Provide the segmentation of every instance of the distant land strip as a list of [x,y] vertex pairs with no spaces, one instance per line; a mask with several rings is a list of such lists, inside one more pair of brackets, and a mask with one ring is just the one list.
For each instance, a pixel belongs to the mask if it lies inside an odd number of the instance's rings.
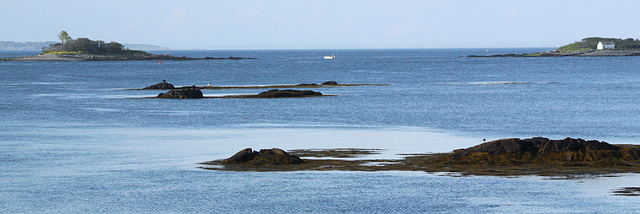
[[37,55],[20,57],[0,58],[0,61],[133,61],[156,60],[238,60],[255,59],[257,58],[239,57],[234,57],[232,56],[224,58],[222,57],[209,57],[197,58],[181,56],[173,56],[164,54],[162,55],[157,54],[135,55],[108,55],[86,54],[41,54]]

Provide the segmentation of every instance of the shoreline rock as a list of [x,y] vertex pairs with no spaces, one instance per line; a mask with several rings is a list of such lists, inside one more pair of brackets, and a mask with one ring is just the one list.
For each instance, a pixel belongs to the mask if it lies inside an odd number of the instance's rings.
[[0,58],[0,61],[134,61],[157,60],[234,60],[255,59],[257,58],[237,57],[233,57],[231,56],[226,58],[210,57],[198,58],[194,58],[183,56],[173,56],[165,54],[137,55],[104,55],[82,54],[40,54],[38,55],[20,57],[4,58]]
[[193,99],[204,98],[203,93],[197,88],[195,87],[191,87],[193,88],[185,88],[172,90],[168,92],[164,93],[160,93],[157,97],[158,98],[180,99]]
[[285,151],[281,149],[276,148],[270,149],[262,149],[258,152],[259,151],[254,151],[250,148],[246,148],[238,152],[229,158],[222,161],[222,163],[227,164],[235,164],[258,165],[273,165],[296,164],[300,164],[305,162],[298,157],[290,154]]
[[309,90],[295,90],[289,89],[285,90],[273,89],[268,91],[267,91],[259,93],[260,94],[255,95],[255,98],[276,98],[295,97],[318,96],[322,96],[322,93]]
[[157,89],[175,89],[174,85],[171,84],[166,82],[166,80],[164,80],[160,83],[159,83],[143,88],[144,90]]
[[[362,83],[348,84],[338,84],[334,81],[328,81],[321,84],[312,83],[292,84],[284,85],[286,84],[278,85],[240,85],[232,86],[234,85],[226,86],[215,86],[211,85],[201,86],[195,86],[200,89],[215,90],[238,89],[271,89],[300,88],[327,88],[344,87],[367,86],[387,86],[390,84],[366,84]],[[148,88],[144,88],[126,89],[121,90],[158,90],[156,89]],[[186,86],[184,87],[175,87],[175,89],[189,88],[194,86]]]
[[551,140],[547,138],[538,137],[522,140],[517,138],[507,139],[502,139],[485,143],[465,149],[454,150],[451,159],[453,163],[470,164],[491,164],[514,165],[529,163],[538,164],[561,163],[571,165],[623,165],[628,161],[636,161],[640,160],[640,150],[630,150],[604,142],[599,141],[567,138],[562,140]]
[[485,58],[500,57],[603,57],[626,56],[640,56],[640,51],[635,51],[613,50],[590,50],[588,51],[564,53],[555,51],[551,51],[535,53],[528,53],[516,54],[512,53],[508,54],[484,55],[469,55],[466,57],[476,57],[480,58],[487,57]]
[[459,149],[449,153],[407,154],[401,159],[382,160],[378,159],[340,159],[335,157],[349,157],[353,154],[365,155],[378,150],[366,149],[334,149],[320,150],[316,149],[300,150],[290,150],[291,154],[301,158],[302,164],[273,166],[238,164],[227,164],[239,160],[249,159],[246,154],[254,154],[249,150],[243,152],[245,155],[235,155],[229,159],[200,163],[206,165],[214,165],[214,167],[199,167],[210,170],[239,171],[303,171],[307,170],[320,171],[410,171],[443,172],[455,176],[477,175],[506,176],[536,175],[553,177],[557,179],[572,179],[619,173],[640,173],[640,145],[614,145],[599,141],[568,138],[561,140],[550,140],[546,138],[537,137],[523,140],[516,138],[496,140],[464,149]]

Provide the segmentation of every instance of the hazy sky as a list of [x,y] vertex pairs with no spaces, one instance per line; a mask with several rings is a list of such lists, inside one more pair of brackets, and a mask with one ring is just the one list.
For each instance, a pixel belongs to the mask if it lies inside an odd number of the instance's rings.
[[175,49],[341,49],[364,48],[482,48],[505,47],[555,47],[593,36],[624,38],[640,38],[640,1],[550,0],[399,0],[380,1],[376,0],[271,0],[267,1],[245,0],[160,1],[156,0],[91,1],[81,0],[50,1],[40,0],[0,0],[0,41],[57,41],[57,35],[64,29],[72,38],[85,37],[95,40],[114,41],[122,43],[152,44]]

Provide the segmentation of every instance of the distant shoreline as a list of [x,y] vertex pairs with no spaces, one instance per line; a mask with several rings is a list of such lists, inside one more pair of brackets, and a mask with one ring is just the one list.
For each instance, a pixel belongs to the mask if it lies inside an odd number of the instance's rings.
[[601,57],[624,56],[640,56],[640,51],[635,51],[613,50],[590,50],[586,51],[574,52],[567,53],[552,51],[543,52],[535,53],[511,54],[482,55],[469,55],[466,57]]
[[159,55],[161,54],[141,55],[106,55],[84,54],[41,54],[29,56],[19,57],[0,58],[0,61],[133,61],[156,60],[234,60],[255,59],[257,58],[237,57],[233,57],[219,58],[213,57],[195,58],[182,56],[180,57],[176,56],[172,56],[167,54]]

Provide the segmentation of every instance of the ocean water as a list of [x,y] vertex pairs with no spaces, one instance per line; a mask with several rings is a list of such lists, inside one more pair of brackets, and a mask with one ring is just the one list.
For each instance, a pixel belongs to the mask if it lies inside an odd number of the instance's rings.
[[[76,213],[93,212],[197,212],[232,213],[245,212],[344,213],[397,212],[492,213],[515,212],[534,213],[611,212],[632,213],[640,211],[639,198],[611,195],[614,188],[638,185],[638,175],[628,174],[617,177],[588,178],[579,180],[553,180],[537,177],[455,177],[419,172],[224,172],[200,170],[197,163],[227,157],[244,148],[308,149],[313,148],[385,148],[379,158],[393,158],[402,153],[444,152],[479,144],[484,139],[543,137],[558,139],[567,137],[602,140],[612,143],[640,143],[640,101],[640,57],[542,58],[466,58],[467,55],[535,52],[549,49],[524,49],[331,50],[193,51],[166,51],[172,55],[195,57],[253,57],[257,60],[147,61],[110,62],[0,62],[0,170],[0,212],[13,213],[54,212]],[[198,85],[256,85],[318,83],[331,80],[341,83],[376,83],[389,85],[313,89],[334,96],[297,99],[201,99],[193,100],[129,99],[156,95],[165,91],[134,91],[121,89],[146,87],[164,80],[177,86]],[[205,95],[217,95],[259,93],[265,89],[236,89],[232,90],[203,90]],[[31,55],[36,52],[0,52],[0,57]],[[335,60],[323,60],[322,55],[337,55]]]

